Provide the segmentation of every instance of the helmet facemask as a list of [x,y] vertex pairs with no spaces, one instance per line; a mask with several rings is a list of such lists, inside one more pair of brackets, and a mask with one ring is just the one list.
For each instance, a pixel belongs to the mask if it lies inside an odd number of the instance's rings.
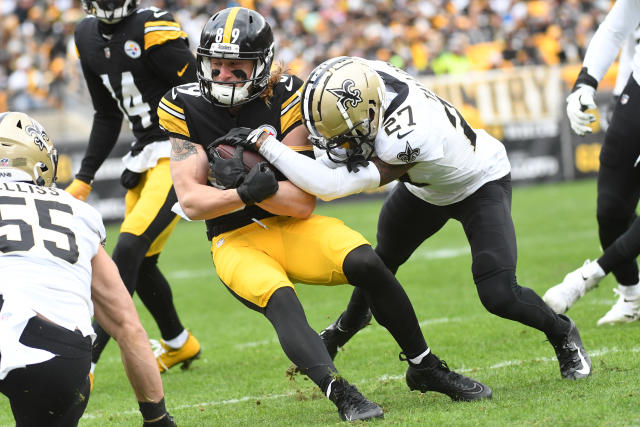
[[139,0],[82,0],[82,5],[85,12],[90,15],[94,15],[97,19],[106,24],[113,24],[117,23],[134,12],[138,7]]

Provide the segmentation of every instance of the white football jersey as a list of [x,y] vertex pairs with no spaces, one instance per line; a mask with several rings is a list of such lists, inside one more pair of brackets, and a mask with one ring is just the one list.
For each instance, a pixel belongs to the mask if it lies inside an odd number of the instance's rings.
[[399,164],[416,163],[402,180],[407,182],[407,189],[421,199],[436,205],[447,205],[463,200],[487,182],[501,178],[511,171],[504,145],[483,130],[473,130],[453,106],[436,95],[408,74],[384,62],[363,60],[381,76],[385,84],[385,120],[375,139],[375,154],[387,164]]
[[41,350],[33,351],[12,341],[8,335],[18,339],[28,319],[37,313],[70,330],[80,330],[84,336],[95,336],[91,323],[93,308],[91,297],[92,260],[105,238],[105,229],[100,214],[92,206],[76,199],[61,189],[42,187],[24,183],[10,182],[0,182],[0,289],[4,302],[0,315],[0,343],[1,365],[0,374],[10,368],[7,347],[13,345],[11,353],[23,352],[22,364],[38,363],[54,356]]
[[[616,58],[626,40],[632,35],[640,23],[640,0],[617,0],[590,41],[582,65],[587,68],[589,74],[599,82],[604,76],[609,68]],[[631,71],[636,82],[640,85],[640,45],[636,45],[631,64]]]

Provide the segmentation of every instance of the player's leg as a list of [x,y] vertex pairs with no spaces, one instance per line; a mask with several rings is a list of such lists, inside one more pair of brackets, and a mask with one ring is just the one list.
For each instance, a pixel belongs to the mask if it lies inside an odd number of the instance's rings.
[[561,373],[564,378],[575,379],[590,375],[590,362],[582,346],[579,335],[572,321],[565,316],[556,314],[533,290],[519,285],[515,277],[517,257],[516,235],[511,216],[511,184],[510,175],[499,180],[488,183],[466,199],[451,206],[454,217],[461,222],[470,244],[472,256],[472,272],[480,300],[488,311],[498,316],[516,321],[544,332],[556,351],[560,363]]
[[177,197],[171,181],[168,159],[160,159],[157,165],[143,174],[139,184],[133,190],[137,197],[121,228],[122,232],[134,235],[141,241],[150,242],[147,250],[143,252],[144,256],[137,266],[131,268],[131,274],[136,274],[134,281],[135,289],[143,303],[153,317],[160,331],[162,338],[158,346],[156,358],[161,372],[181,363],[183,370],[189,367],[193,360],[199,357],[201,347],[198,341],[182,324],[177,313],[169,284],[157,265],[157,260],[180,218],[170,210],[177,201]]
[[[635,259],[640,253],[640,217],[636,217],[631,226],[608,247],[596,261],[586,260],[582,266],[566,275],[561,283],[549,289],[542,298],[556,313],[563,313],[567,310],[581,297],[587,292],[597,286],[603,278],[613,270],[617,265],[628,262],[629,259]],[[633,289],[633,287],[623,287],[620,284],[618,292],[622,293],[627,289]],[[632,304],[624,304],[629,306]]]
[[[378,244],[375,250],[390,271],[395,274],[400,267],[423,241],[441,229],[448,220],[437,207],[426,203],[409,192],[403,183],[399,183],[394,189],[385,202],[379,215],[377,237]],[[321,334],[331,354],[335,355],[338,348],[342,346],[358,331],[368,324],[370,318],[368,305],[363,290],[359,287],[354,287],[351,298],[346,309],[333,324],[323,330]]]
[[[613,113],[612,120],[606,134],[600,156],[600,168],[598,174],[598,183],[597,214],[600,242],[605,250],[621,235],[628,229],[635,217],[635,212],[640,194],[640,142],[637,138],[640,134],[640,125],[635,114],[640,106],[640,88],[632,77],[620,96],[628,99],[624,104],[618,102]],[[618,264],[611,270],[619,284],[617,292],[621,295],[615,305],[598,321],[598,325],[633,321],[640,318],[640,290],[637,263],[634,256]]]
[[447,366],[431,352],[424,339],[412,305],[402,286],[361,234],[345,226],[343,222],[334,218],[314,216],[306,221],[291,221],[281,232],[287,251],[283,256],[275,255],[291,279],[314,284],[332,284],[349,283],[362,289],[377,321],[389,331],[401,348],[403,356],[409,360],[407,383],[411,389],[438,391],[446,394],[455,400],[475,400],[491,396],[491,390],[483,384],[449,370]]
[[317,333],[309,326],[304,312],[286,272],[280,262],[268,254],[272,248],[277,247],[274,252],[283,253],[278,249],[284,246],[279,240],[278,224],[264,220],[272,232],[267,232],[257,225],[253,224],[215,237],[212,242],[212,253],[217,272],[222,282],[238,300],[248,307],[263,314],[272,324],[278,336],[282,348],[287,357],[305,373],[336,406],[342,419],[354,420],[381,417],[383,413],[379,406],[365,398],[339,374]]
[[23,345],[48,351],[57,355],[48,361],[12,370],[0,383],[0,392],[8,396],[17,426],[76,426],[86,407],[89,396],[89,382],[88,378],[91,350],[90,338],[81,335],[39,318],[35,317],[30,319],[21,336],[20,341]]

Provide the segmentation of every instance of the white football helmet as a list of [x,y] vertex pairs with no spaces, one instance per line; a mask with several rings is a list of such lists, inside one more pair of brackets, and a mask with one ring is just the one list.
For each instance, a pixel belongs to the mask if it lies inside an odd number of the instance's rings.
[[54,184],[56,178],[58,157],[57,152],[42,125],[25,113],[17,112],[6,112],[0,114],[0,177],[14,181],[21,181],[32,182],[38,185],[50,187]]
[[302,115],[304,122],[310,133],[309,138],[314,146],[327,151],[329,158],[336,162],[349,163],[359,160],[368,160],[374,152],[374,141],[383,122],[385,85],[381,77],[360,59],[352,57],[339,57],[323,62],[312,71],[302,90]]

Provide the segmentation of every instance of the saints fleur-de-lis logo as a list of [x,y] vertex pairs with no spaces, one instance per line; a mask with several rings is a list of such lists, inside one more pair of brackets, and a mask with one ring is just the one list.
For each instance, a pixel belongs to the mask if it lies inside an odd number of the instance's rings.
[[341,88],[327,89],[329,92],[338,98],[338,101],[345,110],[349,107],[355,108],[358,104],[362,102],[361,91],[355,87],[355,83],[352,79],[348,79],[343,81]]
[[34,143],[38,146],[41,151],[44,150],[49,151],[49,138],[44,129],[40,124],[34,121],[32,124],[25,127],[25,132],[34,139]]
[[397,156],[398,159],[406,163],[412,163],[417,157],[420,153],[420,149],[418,148],[413,149],[407,141],[405,151],[398,153]]

